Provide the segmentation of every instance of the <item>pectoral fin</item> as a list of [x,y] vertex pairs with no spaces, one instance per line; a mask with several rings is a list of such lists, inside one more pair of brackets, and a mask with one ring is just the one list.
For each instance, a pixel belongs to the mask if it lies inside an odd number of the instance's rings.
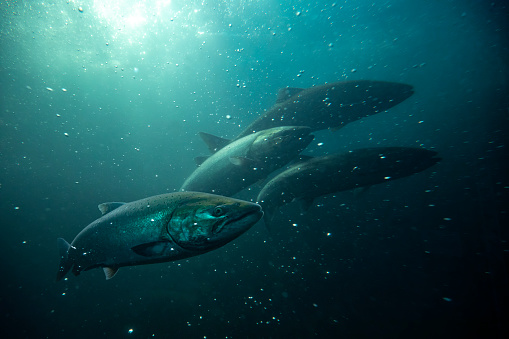
[[164,241],[157,241],[138,245],[131,248],[132,251],[139,255],[147,257],[159,257],[164,255],[168,251],[172,251],[172,243],[168,241],[162,240]]
[[104,268],[103,266],[104,275],[105,273],[106,280],[112,279],[116,274],[117,273],[119,268],[117,267],[109,267],[105,266]]
[[280,206],[277,206],[274,204],[262,201],[259,201],[261,202],[257,202],[262,206],[262,209],[264,213],[263,218],[266,229],[269,233],[271,233],[273,226],[272,228],[273,223],[273,219]]
[[266,230],[270,233],[272,232],[272,221],[274,217],[276,210],[277,212],[277,207],[271,207],[265,206],[267,207],[263,207],[264,214],[263,218]]
[[245,167],[253,167],[255,162],[254,160],[245,157],[235,156],[229,158],[230,162],[231,163],[236,166]]

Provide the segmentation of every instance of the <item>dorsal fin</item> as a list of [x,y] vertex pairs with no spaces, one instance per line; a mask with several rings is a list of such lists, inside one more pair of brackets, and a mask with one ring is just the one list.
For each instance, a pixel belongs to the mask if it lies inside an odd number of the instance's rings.
[[99,205],[98,204],[98,208],[101,212],[103,216],[104,215],[125,204],[124,202],[106,202],[108,203],[103,203]]
[[277,97],[276,103],[280,103],[285,101],[304,90],[303,88],[299,88],[287,87],[279,90]]
[[230,143],[232,141],[231,140],[219,137],[216,136],[208,133],[203,132],[199,132],[199,134],[202,139],[207,145],[210,151],[210,152],[214,153]]

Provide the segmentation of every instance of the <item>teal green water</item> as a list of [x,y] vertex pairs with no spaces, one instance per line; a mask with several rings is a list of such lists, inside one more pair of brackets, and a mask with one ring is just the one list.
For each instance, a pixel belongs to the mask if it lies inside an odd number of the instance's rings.
[[[508,9],[504,1],[269,1],[5,1],[0,1],[0,249],[3,277],[0,298],[3,334],[11,338],[107,337],[212,338],[403,338],[506,337],[509,293],[507,268],[508,132]],[[303,216],[294,204],[285,207],[270,235],[261,223],[226,247],[201,256],[173,263],[123,269],[114,279],[106,282],[99,269],[55,284],[58,262],[56,237],[72,238],[100,214],[95,206],[106,201],[130,201],[177,190],[195,167],[193,157],[209,153],[197,133],[203,131],[232,139],[274,102],[280,87],[308,87],[334,81],[362,79],[392,81],[413,84],[416,94],[390,110],[352,123],[338,131],[320,131],[305,153],[313,156],[366,147],[387,146],[424,147],[438,151],[444,161],[423,173],[372,188],[361,195],[345,192],[322,198]],[[241,195],[246,199],[255,199],[258,187]]]

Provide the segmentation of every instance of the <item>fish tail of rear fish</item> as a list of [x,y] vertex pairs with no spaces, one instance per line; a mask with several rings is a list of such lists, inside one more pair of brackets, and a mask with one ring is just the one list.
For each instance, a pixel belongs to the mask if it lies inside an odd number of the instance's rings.
[[70,259],[69,255],[69,251],[72,247],[66,240],[62,238],[58,238],[57,240],[57,244],[60,257],[60,264],[56,280],[58,281],[62,279],[69,271],[72,267],[74,263],[72,259]]

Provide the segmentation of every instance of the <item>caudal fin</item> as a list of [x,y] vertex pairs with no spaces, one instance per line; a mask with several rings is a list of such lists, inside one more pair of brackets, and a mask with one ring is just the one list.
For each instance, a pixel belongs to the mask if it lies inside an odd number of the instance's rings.
[[69,250],[71,246],[67,241],[62,238],[58,238],[57,240],[57,244],[59,252],[60,258],[60,265],[59,269],[57,273],[57,281],[61,280],[68,272],[71,268],[72,268],[73,264],[72,260],[69,259]]

